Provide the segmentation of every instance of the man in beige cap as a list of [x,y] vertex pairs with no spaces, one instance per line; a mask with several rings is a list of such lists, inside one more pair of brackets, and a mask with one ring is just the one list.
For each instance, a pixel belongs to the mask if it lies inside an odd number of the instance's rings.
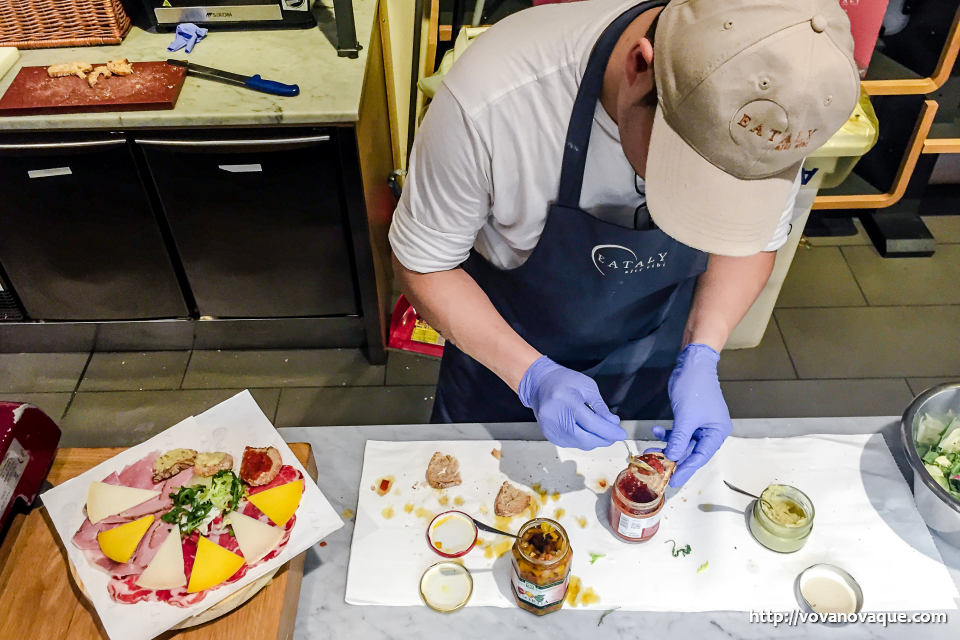
[[420,314],[447,338],[432,418],[438,422],[538,421],[546,438],[559,445],[589,449],[625,438],[617,418],[674,418],[672,431],[655,428],[668,458],[679,462],[671,483],[679,487],[716,452],[732,427],[716,373],[720,350],[765,284],[789,229],[802,161],[844,124],[858,99],[858,81],[848,20],[836,0],[690,0],[658,1],[592,0],[523,10],[492,27],[457,61],[429,108],[417,138],[405,187],[389,233],[400,283]]

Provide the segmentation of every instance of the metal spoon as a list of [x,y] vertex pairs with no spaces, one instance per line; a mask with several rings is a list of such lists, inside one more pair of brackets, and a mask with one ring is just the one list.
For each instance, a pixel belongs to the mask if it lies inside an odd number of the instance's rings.
[[477,527],[481,530],[500,535],[514,538],[518,538],[518,536],[514,534],[508,533],[485,524],[481,522],[474,518],[471,518]]
[[766,504],[773,510],[773,506],[766,500],[759,496],[739,488],[724,480],[724,484],[729,488],[734,491],[753,498]]

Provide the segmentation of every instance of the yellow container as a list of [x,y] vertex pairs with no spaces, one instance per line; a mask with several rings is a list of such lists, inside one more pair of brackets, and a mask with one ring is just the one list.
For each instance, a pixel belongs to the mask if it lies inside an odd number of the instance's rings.
[[861,89],[860,99],[849,119],[824,145],[812,153],[804,162],[804,170],[809,171],[816,169],[823,173],[820,188],[825,189],[836,187],[847,178],[860,158],[868,152],[876,143],[879,133],[878,119],[867,94]]

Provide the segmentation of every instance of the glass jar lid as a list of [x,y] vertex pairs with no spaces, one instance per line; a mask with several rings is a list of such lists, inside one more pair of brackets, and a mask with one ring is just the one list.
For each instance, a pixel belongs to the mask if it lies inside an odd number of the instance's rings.
[[472,594],[473,586],[472,574],[462,565],[451,561],[443,561],[430,566],[423,574],[420,581],[420,590],[421,596],[427,606],[439,612],[451,612],[462,608],[469,600]]

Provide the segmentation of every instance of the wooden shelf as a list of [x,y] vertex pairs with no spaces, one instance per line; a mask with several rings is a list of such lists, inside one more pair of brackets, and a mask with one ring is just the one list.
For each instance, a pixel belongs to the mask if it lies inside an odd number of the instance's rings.
[[[854,174],[835,190],[824,192],[814,199],[813,209],[877,209],[891,206],[900,200],[904,194],[931,128],[939,105],[934,100],[925,100],[907,147],[907,151],[900,164],[890,191],[881,193]],[[859,187],[864,189],[861,193],[848,193]]]
[[942,123],[934,123],[931,129],[928,137],[924,142],[922,150],[922,154],[953,154],[960,153],[960,124],[953,122],[944,122]]
[[960,8],[958,8],[939,59],[931,77],[923,77],[879,52],[874,53],[867,73],[867,77],[862,83],[864,90],[870,95],[922,95],[932,93],[941,87],[949,77],[956,61],[960,47]]

